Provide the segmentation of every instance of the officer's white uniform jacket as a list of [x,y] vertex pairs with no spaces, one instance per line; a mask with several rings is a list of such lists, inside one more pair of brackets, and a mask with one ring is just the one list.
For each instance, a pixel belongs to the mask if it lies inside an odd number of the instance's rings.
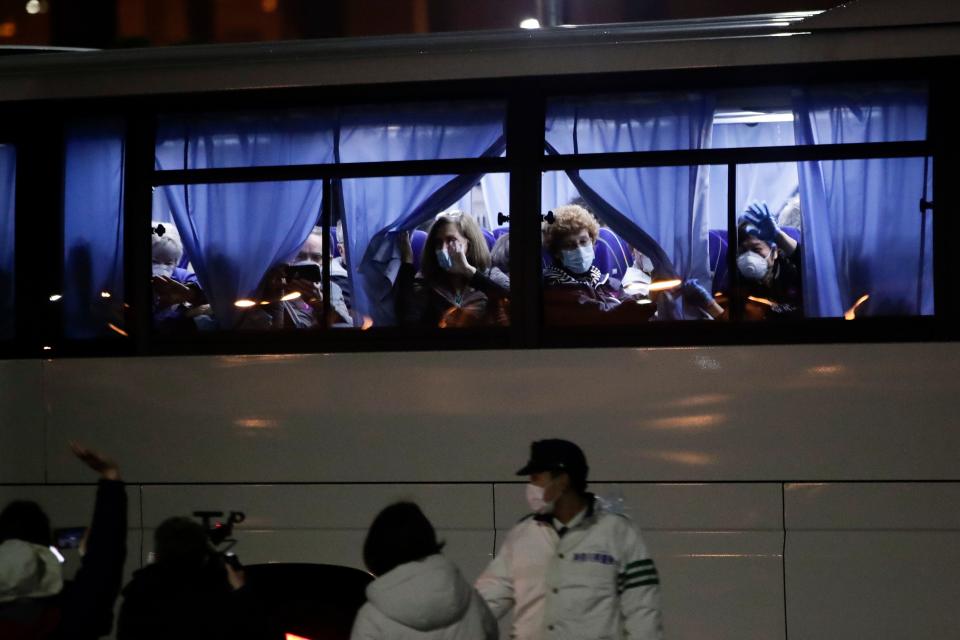
[[610,640],[623,638],[653,640],[662,638],[658,573],[638,532],[626,516],[605,512],[591,500],[590,506],[569,522],[562,536],[556,529],[563,526],[548,516],[527,516],[511,530],[497,555],[477,581],[476,587],[496,617],[500,618],[513,608],[514,614],[511,637],[520,640]]

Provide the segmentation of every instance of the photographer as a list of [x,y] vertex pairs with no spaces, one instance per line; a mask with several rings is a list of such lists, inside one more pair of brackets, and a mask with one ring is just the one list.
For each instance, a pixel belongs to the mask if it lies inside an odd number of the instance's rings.
[[221,555],[215,553],[202,526],[189,518],[175,517],[164,521],[155,532],[154,562],[135,573],[133,579],[124,589],[117,630],[117,640],[144,640],[173,638],[202,640],[267,638],[266,624],[256,600],[245,585],[244,571],[225,563]]
[[121,584],[126,553],[127,501],[125,487],[115,463],[99,454],[72,443],[71,450],[83,463],[100,475],[92,523],[88,531],[80,567],[72,581],[63,581],[61,566],[50,548],[53,538],[48,517],[35,502],[14,500],[0,512],[0,638],[7,640],[93,639],[108,635],[111,631],[113,607]]

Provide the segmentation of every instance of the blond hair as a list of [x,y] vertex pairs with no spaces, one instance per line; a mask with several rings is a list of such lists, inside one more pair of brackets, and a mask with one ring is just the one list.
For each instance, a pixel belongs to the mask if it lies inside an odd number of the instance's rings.
[[424,279],[428,281],[434,280],[444,273],[437,262],[436,253],[438,246],[438,237],[443,226],[449,224],[454,226],[469,242],[466,252],[466,256],[470,265],[482,272],[486,272],[490,266],[490,254],[484,234],[475,219],[466,212],[454,211],[439,215],[431,226],[424,243],[420,260],[420,270]]
[[599,233],[599,224],[590,212],[578,205],[564,205],[553,210],[554,220],[553,224],[545,222],[542,225],[543,245],[552,254],[556,254],[561,239],[570,235],[577,235],[583,230],[587,231],[592,242],[596,243]]

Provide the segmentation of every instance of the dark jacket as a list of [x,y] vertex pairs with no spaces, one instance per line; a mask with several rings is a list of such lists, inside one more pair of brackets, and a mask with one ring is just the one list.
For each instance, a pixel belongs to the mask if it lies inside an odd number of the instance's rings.
[[229,585],[224,567],[218,562],[212,561],[205,566],[195,569],[170,568],[161,564],[151,565],[137,571],[131,581],[124,589],[116,636],[118,640],[157,640],[173,638],[185,640],[239,640],[269,637],[265,632],[266,624],[257,600],[247,586],[235,591]]
[[802,272],[801,251],[799,246],[789,257],[781,252],[775,260],[772,269],[772,280],[767,284],[741,280],[746,296],[752,296],[769,300],[774,306],[764,309],[766,319],[797,317],[803,317]]
[[452,292],[416,277],[413,265],[402,263],[397,278],[397,315],[400,323],[407,326],[444,327],[462,327],[509,324],[507,307],[510,291],[492,280],[478,269],[469,282],[469,287],[458,300]]
[[634,324],[648,321],[656,310],[653,304],[638,304],[634,298],[623,291],[619,280],[609,277],[594,266],[584,274],[573,274],[560,266],[551,266],[544,269],[544,321],[549,325],[573,326],[603,324]]
[[101,480],[98,485],[93,518],[87,540],[86,551],[74,579],[65,583],[62,592],[49,598],[21,600],[0,605],[0,636],[7,638],[25,638],[51,640],[85,640],[108,636],[112,628],[114,604],[121,586],[126,555],[127,501],[124,482]]

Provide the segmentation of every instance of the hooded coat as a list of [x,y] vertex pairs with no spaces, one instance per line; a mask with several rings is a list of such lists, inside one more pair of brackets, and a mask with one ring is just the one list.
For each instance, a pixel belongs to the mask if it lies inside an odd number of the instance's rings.
[[359,610],[351,635],[352,640],[498,640],[497,623],[479,595],[464,579],[457,568],[442,555],[436,554],[421,560],[400,565],[371,583],[366,590],[368,602]]

